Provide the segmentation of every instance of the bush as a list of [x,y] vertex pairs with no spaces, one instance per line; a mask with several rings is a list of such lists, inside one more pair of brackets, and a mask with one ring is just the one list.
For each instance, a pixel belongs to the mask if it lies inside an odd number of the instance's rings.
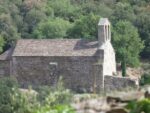
[[65,89],[62,81],[62,80],[61,76],[60,78],[57,85],[54,87],[47,87],[49,86],[40,87],[38,90],[37,88],[38,92],[38,100],[39,100],[41,104],[39,109],[36,110],[39,111],[35,113],[48,113],[46,112],[55,113],[75,113],[75,111],[70,105],[72,94],[68,89]]
[[38,106],[38,102],[36,100],[36,96],[34,95],[28,95],[24,93],[23,93],[19,90],[17,81],[15,79],[9,78],[3,78],[1,79],[0,80],[0,113],[33,113],[34,109]]
[[52,106],[63,104],[69,104],[69,102],[70,102],[73,95],[72,94],[70,91],[70,90],[64,88],[63,81],[62,83],[62,79],[61,76],[56,87],[51,87],[51,88],[47,86],[43,87],[40,87],[38,90],[38,97],[39,101],[40,101],[45,104]]
[[17,86],[17,82],[13,79],[7,78],[2,78],[4,79],[0,79],[0,113],[13,113],[13,108],[12,110],[13,105],[12,104],[13,100],[12,100],[11,96],[15,94],[15,91],[14,91]]
[[33,112],[34,113],[75,113],[75,111],[71,106],[62,104],[63,105],[56,105],[52,107],[50,106],[46,106],[46,105],[38,108],[38,109]]
[[149,113],[150,109],[150,99],[144,99],[140,101],[135,102],[137,101],[133,101],[129,103],[127,107],[130,111],[130,113]]
[[36,95],[29,92],[31,91],[29,89],[27,93],[20,91],[16,91],[14,95],[12,95],[12,103],[13,113],[15,112],[16,113],[34,113],[35,110],[39,107],[40,107],[40,103],[41,102],[37,101]]
[[30,93],[31,89],[27,90],[20,90],[16,81],[16,80],[9,78],[2,78],[4,79],[0,79],[0,113],[74,113],[74,110],[69,104],[71,98],[71,94],[69,90],[63,88],[63,86],[61,82],[59,82],[58,86],[57,86],[54,88],[47,87],[43,87],[39,88],[38,93]]
[[149,85],[148,84],[150,85],[150,74],[145,73],[145,74],[141,76],[140,83],[140,85],[147,85],[145,84]]

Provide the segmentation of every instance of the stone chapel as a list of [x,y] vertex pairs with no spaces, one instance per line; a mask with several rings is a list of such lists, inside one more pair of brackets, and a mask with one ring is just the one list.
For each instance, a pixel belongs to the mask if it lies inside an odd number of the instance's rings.
[[136,83],[128,78],[116,77],[116,67],[115,52],[112,46],[111,41],[111,29],[109,20],[106,18],[101,18],[98,24],[98,41],[93,41],[78,39],[19,39],[16,44],[14,48],[11,48],[7,51],[0,55],[0,77],[7,76],[12,76],[16,78],[21,86],[25,88],[31,85],[36,88],[39,85],[56,85],[61,75],[64,83],[66,87],[76,91],[90,92],[108,90],[112,90],[121,88],[136,84]]

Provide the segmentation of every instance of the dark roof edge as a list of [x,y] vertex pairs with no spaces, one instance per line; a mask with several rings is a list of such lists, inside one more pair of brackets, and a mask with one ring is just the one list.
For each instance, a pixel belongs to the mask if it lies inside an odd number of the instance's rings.
[[12,47],[10,48],[0,55],[0,61],[9,60],[11,59],[14,49],[14,47]]

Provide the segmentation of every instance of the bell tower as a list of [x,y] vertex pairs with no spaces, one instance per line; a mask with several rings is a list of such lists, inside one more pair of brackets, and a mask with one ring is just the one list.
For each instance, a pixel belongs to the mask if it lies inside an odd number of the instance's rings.
[[103,48],[103,47],[107,41],[111,41],[111,36],[110,23],[108,19],[106,18],[101,18],[98,24],[98,40],[99,48]]
[[111,25],[108,19],[109,18],[101,18],[98,24],[98,49],[103,51],[104,52],[103,55],[104,56],[103,59],[103,76],[106,75],[114,75],[112,74],[116,73],[116,66],[115,53],[114,49],[111,43],[111,30],[110,25]]

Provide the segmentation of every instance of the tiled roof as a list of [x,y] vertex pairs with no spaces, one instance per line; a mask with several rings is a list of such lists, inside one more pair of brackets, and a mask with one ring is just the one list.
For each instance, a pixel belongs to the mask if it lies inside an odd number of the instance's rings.
[[91,41],[76,39],[19,39],[17,43],[14,51],[13,56],[92,56],[96,53],[98,46],[98,42],[96,41]]

